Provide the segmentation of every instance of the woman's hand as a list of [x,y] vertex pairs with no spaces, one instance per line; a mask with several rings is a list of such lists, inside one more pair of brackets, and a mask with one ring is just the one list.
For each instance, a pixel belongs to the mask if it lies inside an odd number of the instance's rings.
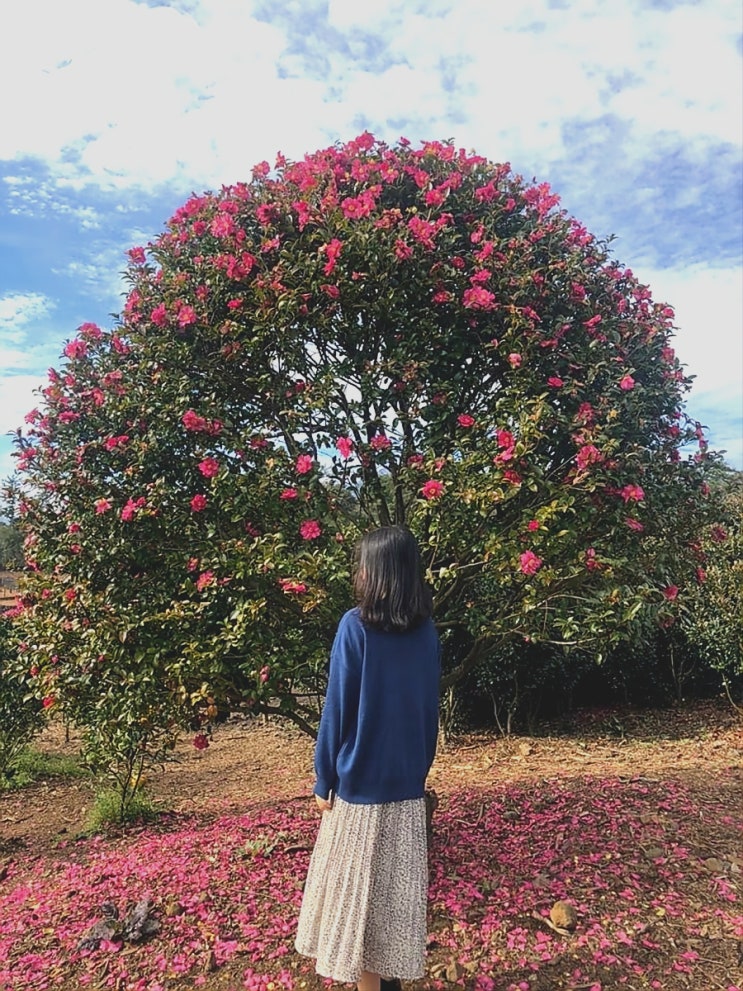
[[331,811],[333,806],[333,798],[332,792],[328,799],[324,799],[317,795],[314,796],[316,803],[318,807],[321,812]]

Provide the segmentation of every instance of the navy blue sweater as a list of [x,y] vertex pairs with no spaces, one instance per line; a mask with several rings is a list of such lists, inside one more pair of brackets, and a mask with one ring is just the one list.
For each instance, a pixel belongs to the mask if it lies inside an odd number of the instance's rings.
[[358,804],[376,804],[423,797],[425,780],[434,758],[438,731],[440,663],[440,644],[431,619],[407,633],[387,633],[363,626],[357,608],[342,616],[331,652],[328,687],[315,749],[316,795],[326,799],[331,791],[345,801]]

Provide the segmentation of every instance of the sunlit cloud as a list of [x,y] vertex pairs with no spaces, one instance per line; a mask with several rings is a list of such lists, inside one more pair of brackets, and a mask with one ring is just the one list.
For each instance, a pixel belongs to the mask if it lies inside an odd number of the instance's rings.
[[7,342],[20,342],[25,335],[25,329],[28,324],[48,314],[53,307],[53,302],[45,296],[39,293],[8,293],[0,297],[0,341]]

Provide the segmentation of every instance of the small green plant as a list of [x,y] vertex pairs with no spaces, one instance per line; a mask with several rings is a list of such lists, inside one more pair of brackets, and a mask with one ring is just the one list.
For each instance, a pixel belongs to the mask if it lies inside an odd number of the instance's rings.
[[28,746],[17,757],[12,768],[8,770],[0,781],[0,789],[4,788],[16,790],[26,786],[40,779],[53,778],[83,778],[89,776],[89,771],[82,764],[79,756],[45,753]]
[[257,836],[245,842],[239,854],[242,859],[249,859],[260,855],[265,856],[269,856],[280,842],[287,840],[289,834],[282,832],[277,832],[270,836],[263,834]]
[[0,788],[14,776],[20,758],[32,738],[40,731],[45,721],[43,703],[30,695],[29,676],[13,669],[17,650],[16,637],[9,621],[0,617]]
[[99,832],[111,826],[121,826],[137,821],[150,821],[157,816],[158,810],[151,798],[138,789],[131,793],[126,802],[122,802],[122,796],[120,792],[114,789],[106,789],[101,791],[96,795],[87,819],[87,828],[91,833]]

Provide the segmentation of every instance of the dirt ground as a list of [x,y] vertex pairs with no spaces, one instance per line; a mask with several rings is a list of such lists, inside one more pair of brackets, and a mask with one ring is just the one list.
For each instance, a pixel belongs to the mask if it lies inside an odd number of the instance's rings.
[[[725,700],[657,711],[603,710],[582,712],[569,728],[546,725],[542,735],[502,737],[485,732],[460,735],[440,746],[428,784],[442,794],[468,785],[486,789],[489,784],[593,775],[618,777],[679,778],[702,792],[713,787],[717,772],[740,769],[743,784],[743,720]],[[164,810],[217,814],[271,800],[287,801],[310,795],[313,781],[312,765],[313,741],[287,724],[239,719],[217,728],[210,748],[198,752],[189,738],[180,741],[173,761],[149,776],[148,793]],[[0,794],[0,855],[21,848],[27,853],[54,855],[55,842],[81,833],[95,791],[89,780],[51,778],[14,792]],[[73,732],[67,742],[61,725],[51,725],[35,744],[43,752],[76,755],[80,744]],[[741,806],[730,809],[732,815],[741,817]]]
[[[743,719],[724,699],[659,711],[599,710],[579,713],[569,725],[544,725],[541,735],[504,738],[490,733],[468,733],[441,744],[429,781],[442,798],[444,810],[450,797],[467,788],[497,791],[512,782],[536,794],[560,783],[573,791],[582,809],[591,806],[584,781],[600,779],[639,783],[680,782],[691,797],[693,813],[685,813],[681,830],[684,842],[700,861],[725,855],[732,885],[737,890],[743,861]],[[199,752],[188,738],[179,743],[174,760],[161,771],[152,772],[146,788],[161,810],[194,815],[206,825],[224,814],[276,803],[280,807],[311,800],[313,742],[292,727],[272,721],[234,719],[216,729],[210,748]],[[40,874],[77,856],[70,841],[81,834],[95,793],[92,780],[51,777],[17,791],[0,793],[0,883],[10,863],[22,861]],[[697,966],[704,968],[704,987],[696,975],[674,974],[670,983],[641,985],[671,991],[739,991],[743,984],[743,945],[728,937],[709,944],[713,949]],[[35,744],[41,752],[75,755],[79,742],[73,734],[67,741],[62,726],[51,726]],[[221,991],[238,986],[239,961],[200,981],[206,991]],[[529,984],[511,984],[540,991],[557,988],[590,989],[594,983],[555,983],[548,967]],[[650,951],[670,961],[684,946],[693,947],[680,928],[668,944]],[[428,954],[444,976],[425,987],[464,986],[445,977],[447,958],[442,948]],[[691,904],[709,905],[709,880],[705,878],[688,891]],[[625,985],[610,975],[598,987],[611,991]],[[322,991],[324,984],[307,980],[300,984],[309,991]]]

